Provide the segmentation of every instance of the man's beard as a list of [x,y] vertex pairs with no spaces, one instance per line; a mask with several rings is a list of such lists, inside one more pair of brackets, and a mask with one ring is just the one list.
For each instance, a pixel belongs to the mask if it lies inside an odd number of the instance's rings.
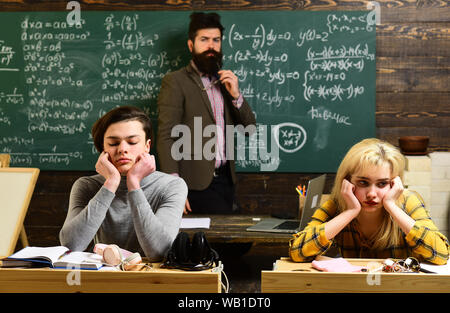
[[[210,75],[216,75],[219,70],[221,69],[222,65],[222,58],[223,56],[221,52],[218,52],[212,49],[200,53],[196,53],[194,49],[192,53],[192,58],[199,71],[205,74]],[[207,56],[212,52],[213,56]]]

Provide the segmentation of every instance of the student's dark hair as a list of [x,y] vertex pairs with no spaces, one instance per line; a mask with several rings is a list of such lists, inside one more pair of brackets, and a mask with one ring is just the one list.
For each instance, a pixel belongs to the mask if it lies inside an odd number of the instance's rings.
[[91,133],[93,138],[94,144],[98,152],[102,152],[104,149],[104,135],[106,131],[110,125],[118,122],[131,121],[136,120],[141,122],[146,136],[145,140],[151,139],[152,132],[152,128],[151,121],[147,114],[144,111],[137,107],[131,106],[120,106],[108,112],[95,122],[92,128]]
[[190,22],[189,26],[188,37],[190,40],[194,41],[196,35],[198,30],[202,29],[211,28],[219,28],[222,37],[224,28],[220,21],[220,15],[216,13],[211,13],[195,12],[190,15]]

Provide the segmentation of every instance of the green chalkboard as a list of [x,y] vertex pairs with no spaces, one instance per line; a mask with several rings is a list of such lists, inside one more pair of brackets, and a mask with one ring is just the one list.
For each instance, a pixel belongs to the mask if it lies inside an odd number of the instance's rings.
[[[43,170],[93,170],[98,155],[93,146],[90,129],[95,120],[115,106],[129,104],[143,108],[157,125],[156,104],[162,76],[185,65],[191,60],[187,47],[187,30],[190,12],[146,11],[93,11],[81,12],[80,24],[70,26],[66,20],[69,12],[0,12],[0,153],[11,153],[11,166],[37,167]],[[220,12],[225,29],[223,40],[224,67],[235,71],[240,81],[240,88],[256,115],[257,129],[255,134],[244,140],[238,134],[235,138],[235,155],[238,171],[247,172],[269,171],[290,172],[334,172],[347,148],[363,138],[375,136],[375,29],[366,12],[224,11]]]

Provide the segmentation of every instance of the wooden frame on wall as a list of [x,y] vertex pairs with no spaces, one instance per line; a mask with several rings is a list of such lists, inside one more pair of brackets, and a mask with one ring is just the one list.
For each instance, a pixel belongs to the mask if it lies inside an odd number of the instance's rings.
[[20,233],[23,227],[23,224],[35,186],[40,170],[37,168],[0,168],[0,257],[10,256],[13,253]]

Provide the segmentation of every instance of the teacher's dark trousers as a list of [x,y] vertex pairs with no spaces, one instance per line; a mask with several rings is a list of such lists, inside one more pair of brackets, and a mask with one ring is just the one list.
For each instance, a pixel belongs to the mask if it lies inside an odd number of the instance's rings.
[[189,190],[188,195],[189,203],[193,214],[229,214],[236,213],[235,208],[233,206],[234,201],[235,187],[232,181],[229,163],[228,161],[226,164],[219,168],[215,169],[213,180],[206,190],[197,191],[199,190]]

